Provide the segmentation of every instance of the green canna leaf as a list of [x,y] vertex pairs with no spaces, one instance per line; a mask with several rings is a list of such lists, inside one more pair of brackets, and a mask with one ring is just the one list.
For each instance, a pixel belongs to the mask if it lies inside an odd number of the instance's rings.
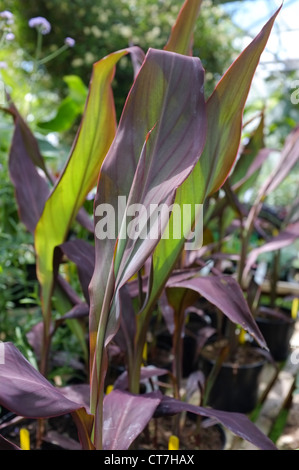
[[185,0],[175,23],[172,30],[169,40],[164,48],[165,50],[187,55],[192,55],[192,48],[193,32],[199,13],[202,2],[202,0]]
[[130,51],[140,52],[139,48],[132,48],[113,53],[94,64],[89,93],[83,118],[69,158],[61,175],[45,204],[43,212],[37,224],[35,232],[35,247],[37,255],[37,275],[42,288],[42,301],[45,326],[45,335],[49,329],[51,310],[51,297],[53,286],[53,253],[56,246],[64,242],[70,227],[90,190],[96,185],[100,167],[114,137],[116,129],[115,111],[111,85],[114,76],[115,66],[120,59]]

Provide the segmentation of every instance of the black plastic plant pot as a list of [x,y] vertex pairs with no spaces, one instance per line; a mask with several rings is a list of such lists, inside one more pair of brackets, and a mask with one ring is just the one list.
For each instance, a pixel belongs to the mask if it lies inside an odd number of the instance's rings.
[[[187,377],[195,370],[196,365],[196,361],[197,343],[196,338],[186,333],[183,339],[182,372],[183,379]],[[173,366],[173,360],[172,353],[173,355],[172,342],[172,335],[166,331],[161,333],[157,337],[157,347],[160,352],[164,351],[168,353],[168,360],[166,364],[164,362],[164,365],[158,360],[159,367],[165,367],[171,370]]]
[[[290,350],[290,340],[294,330],[295,320],[291,318],[290,313],[284,311],[280,311],[280,317],[272,316],[263,314],[263,316],[258,315],[256,318],[256,321],[273,357],[274,360],[278,362],[286,360],[289,354]],[[260,312],[263,313],[263,310]]]
[[[207,404],[213,408],[216,409],[234,412],[249,413],[257,406],[258,398],[258,392],[260,375],[266,361],[263,357],[255,362],[241,365],[236,364],[224,363],[221,367],[212,386],[208,396],[208,400]],[[202,357],[201,361],[202,363],[202,369],[206,377],[208,377],[216,361]]]

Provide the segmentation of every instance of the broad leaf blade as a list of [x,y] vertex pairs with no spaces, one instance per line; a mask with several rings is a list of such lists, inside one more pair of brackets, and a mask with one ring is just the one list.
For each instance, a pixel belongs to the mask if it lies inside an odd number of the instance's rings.
[[165,396],[158,407],[155,414],[156,417],[165,416],[169,416],[186,411],[198,415],[215,419],[235,434],[250,442],[260,449],[265,450],[277,450],[277,448],[269,438],[263,434],[258,427],[254,425],[246,415],[234,412],[229,412],[201,407],[199,407]]
[[22,138],[24,147],[24,151],[28,156],[34,164],[35,166],[40,168],[48,178],[50,182],[52,179],[48,172],[43,158],[40,152],[39,148],[38,143],[30,129],[18,111],[15,105],[11,101],[9,108],[5,110],[12,115],[15,123],[17,123],[19,127],[22,134]]
[[246,280],[251,268],[257,259],[259,255],[265,253],[274,251],[279,250],[292,244],[299,238],[299,223],[297,222],[288,226],[280,233],[276,236],[272,238],[262,245],[252,250],[249,254],[247,258],[243,276]]
[[[15,127],[10,150],[9,161],[9,167],[10,177],[15,189],[15,194],[18,205],[20,219],[25,225],[29,232],[34,233],[35,228],[43,210],[45,201],[49,195],[50,189],[47,180],[38,171],[33,161],[33,153],[37,155],[34,160],[41,158],[38,149],[37,145],[32,145],[35,141],[30,131],[25,124],[21,117],[18,114],[15,119]],[[30,145],[30,155],[28,148],[28,136],[32,137]]]
[[56,388],[41,375],[24,357],[12,343],[4,343],[4,364],[0,364],[0,403],[6,408],[21,416],[29,418],[42,418],[58,416],[72,412],[83,407],[79,404],[68,399]]
[[105,397],[103,406],[104,410],[103,431],[103,450],[127,450],[131,444],[143,430],[153,416],[155,411],[161,400],[161,397],[145,396],[140,396],[134,395],[118,390],[114,390]]
[[86,302],[89,303],[89,297],[88,288],[94,269],[95,259],[95,253],[94,246],[83,240],[78,239],[65,242],[58,246],[54,250],[54,272],[58,270],[59,265],[61,262],[64,255],[72,262],[76,265],[78,271],[78,275],[79,279]]
[[252,315],[239,284],[232,277],[223,275],[221,276],[199,277],[193,277],[189,279],[178,280],[170,278],[167,284],[168,287],[179,287],[194,290],[204,297],[219,309],[235,324],[239,324],[254,337],[261,347],[268,349],[264,339]]

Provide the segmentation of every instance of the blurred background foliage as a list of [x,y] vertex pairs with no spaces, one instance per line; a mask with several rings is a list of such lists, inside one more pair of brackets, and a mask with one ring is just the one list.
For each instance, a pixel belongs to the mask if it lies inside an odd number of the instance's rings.
[[[15,16],[15,32],[16,40],[9,45],[11,65],[15,64],[18,76],[8,77],[13,90],[13,96],[21,102],[20,89],[20,81],[24,81],[25,90],[30,94],[30,83],[25,85],[26,77],[32,70],[32,62],[30,58],[34,57],[36,44],[36,31],[28,27],[28,19],[38,16],[46,17],[52,27],[51,32],[43,37],[43,54],[48,55],[60,47],[67,36],[74,38],[76,42],[75,47],[69,49],[52,61],[47,64],[39,83],[43,87],[40,91],[43,102],[43,113],[50,112],[44,105],[46,92],[50,108],[56,93],[63,96],[68,90],[62,78],[66,75],[78,75],[87,86],[89,82],[93,63],[108,54],[132,44],[140,46],[145,52],[149,47],[163,48],[182,4],[180,0],[27,0],[0,0],[0,11],[8,8]],[[213,5],[212,0],[204,0],[194,36],[194,55],[199,56],[206,70],[206,93],[210,94],[215,84],[238,53],[233,43],[238,31],[220,6]],[[132,83],[132,69],[129,57],[125,57],[118,68],[114,86],[115,98],[118,116],[121,111],[126,95]],[[37,108],[39,103],[36,98]]]

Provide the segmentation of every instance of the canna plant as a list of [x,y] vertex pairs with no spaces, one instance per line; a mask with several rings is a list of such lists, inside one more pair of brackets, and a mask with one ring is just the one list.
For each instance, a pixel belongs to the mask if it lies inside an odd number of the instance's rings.
[[[139,395],[139,386],[142,375],[142,355],[151,318],[159,298],[169,281],[169,288],[182,287],[199,291],[221,305],[233,321],[239,321],[265,348],[265,344],[249,311],[239,307],[246,304],[239,292],[230,302],[226,298],[234,281],[218,277],[216,285],[187,271],[181,279],[171,280],[172,273],[184,252],[185,243],[198,226],[198,206],[225,183],[237,155],[241,135],[243,111],[253,76],[279,10],[271,18],[258,35],[236,60],[224,75],[207,101],[204,96],[204,72],[200,60],[192,55],[192,33],[201,5],[201,0],[185,0],[164,50],[149,49],[145,55],[138,47],[132,47],[110,54],[94,65],[84,114],[68,160],[58,180],[54,181],[45,167],[33,136],[13,105],[8,110],[14,117],[15,129],[10,156],[11,170],[22,219],[34,236],[38,280],[40,285],[43,320],[42,350],[39,371],[35,370],[11,343],[4,343],[4,359],[0,365],[0,404],[22,416],[40,419],[72,412],[83,449],[127,449],[152,417],[179,413],[185,411],[214,418],[236,433],[263,448],[274,449],[273,445],[245,416],[193,406],[158,392]],[[75,305],[81,307],[83,303],[57,274],[60,253],[74,256],[82,274],[85,260],[80,240],[66,241],[75,219],[91,228],[82,207],[87,195],[97,185],[94,206],[94,245],[87,249],[93,274],[82,275],[89,320],[89,396],[75,395],[73,390],[55,388],[47,379],[48,360],[51,344],[53,295],[59,284]],[[107,347],[121,332],[127,355],[128,391],[118,388],[105,396],[105,379],[109,363]],[[135,76],[118,125],[116,121],[111,85],[117,62],[128,53],[134,62]],[[180,226],[174,218],[174,211],[151,211],[164,205],[173,208],[173,204],[182,209],[185,204],[192,208],[187,221],[183,219]],[[126,291],[134,275],[140,282],[138,310]],[[113,218],[103,218],[103,211],[109,213],[112,209]],[[10,444],[1,439],[4,447]],[[43,169],[43,177],[37,169]]]

